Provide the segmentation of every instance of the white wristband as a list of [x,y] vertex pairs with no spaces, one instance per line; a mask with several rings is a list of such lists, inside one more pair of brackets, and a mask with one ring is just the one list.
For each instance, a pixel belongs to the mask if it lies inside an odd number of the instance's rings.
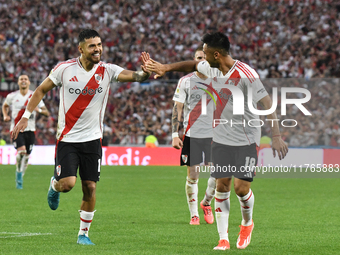
[[29,119],[32,113],[26,109],[22,117]]
[[40,114],[42,111],[42,109],[39,108],[38,111]]
[[179,137],[178,132],[174,132],[173,134],[172,132],[172,139],[176,137]]

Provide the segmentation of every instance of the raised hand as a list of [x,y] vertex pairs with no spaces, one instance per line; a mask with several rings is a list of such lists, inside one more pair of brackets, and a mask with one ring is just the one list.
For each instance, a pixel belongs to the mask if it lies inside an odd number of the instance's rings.
[[150,60],[150,58],[149,53],[143,52],[142,51],[141,57],[142,63],[141,67],[144,72],[149,74],[150,76],[152,72],[147,69],[146,65]]
[[162,64],[150,58],[149,54],[144,52],[142,54],[142,60],[144,65],[148,71],[154,72],[157,74],[153,77],[156,79],[164,75],[166,71],[165,69],[165,65]]

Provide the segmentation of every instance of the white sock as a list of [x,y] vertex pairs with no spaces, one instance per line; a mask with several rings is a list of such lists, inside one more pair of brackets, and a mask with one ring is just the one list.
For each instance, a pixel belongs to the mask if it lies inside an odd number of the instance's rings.
[[88,236],[88,232],[90,228],[94,214],[95,211],[91,212],[87,212],[82,210],[79,210],[80,216],[80,229],[78,233],[78,237],[80,235],[84,235]]
[[244,226],[250,226],[252,223],[252,216],[254,204],[254,194],[253,194],[251,189],[250,189],[248,194],[242,197],[240,197],[238,196],[240,203],[242,216],[242,220],[241,224]]
[[25,173],[28,166],[29,155],[24,154],[21,160],[21,165],[20,169],[21,167],[21,172],[23,173],[23,177]]
[[203,200],[203,205],[210,205],[213,198],[215,194],[216,183],[216,179],[214,177],[210,177],[208,180],[208,183],[207,188],[205,194],[205,196]]
[[228,236],[228,225],[230,206],[230,201],[229,196],[230,198],[230,192],[220,192],[216,191],[215,194],[215,214],[218,232],[220,237],[220,240],[225,239],[229,241]]
[[52,189],[56,192],[60,192],[56,190],[55,186],[56,182],[59,182],[55,179],[53,179],[51,187],[52,187]]
[[197,216],[198,217],[199,217],[198,210],[197,197],[198,191],[198,187],[197,182],[198,184],[198,178],[197,180],[193,180],[187,177],[185,189],[186,191],[187,200],[190,213],[191,217]]
[[25,151],[18,151],[17,155],[16,156],[16,170],[17,172],[21,172],[21,169],[22,159],[24,155]]

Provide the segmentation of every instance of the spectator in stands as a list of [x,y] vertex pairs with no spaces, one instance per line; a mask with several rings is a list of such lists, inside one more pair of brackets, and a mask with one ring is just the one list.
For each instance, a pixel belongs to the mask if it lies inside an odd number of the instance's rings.
[[[73,39],[84,27],[83,19],[89,27],[98,27],[103,33],[104,48],[103,61],[117,63],[126,69],[134,69],[134,64],[138,65],[138,59],[141,51],[146,49],[156,59],[163,63],[170,63],[188,59],[200,43],[200,39],[204,33],[216,30],[221,31],[228,35],[232,44],[231,54],[234,58],[243,60],[258,71],[261,78],[304,78],[308,80],[312,78],[340,77],[340,30],[339,1],[262,1],[258,0],[248,1],[231,0],[189,1],[181,0],[171,1],[159,0],[152,2],[146,0],[138,1],[123,0],[117,1],[82,1],[76,0],[69,4],[62,0],[48,1],[8,1],[0,0],[0,14],[2,19],[0,25],[0,90],[13,90],[10,80],[17,79],[18,74],[24,71],[29,74],[33,84],[40,84],[55,64],[78,55]],[[140,93],[132,92],[133,110],[130,103],[121,104],[124,96],[130,95],[124,91],[129,85],[123,84],[120,98],[109,99],[105,123],[114,130],[110,143],[119,143],[117,134],[119,125],[129,115],[137,112],[141,119],[142,126],[147,130],[144,119],[151,113],[153,124],[163,124],[164,119],[171,117],[172,102],[169,94],[172,94],[176,81],[168,86],[163,86],[159,89],[152,87],[150,91],[144,90]],[[322,99],[324,105],[314,116],[335,115],[340,108],[337,103],[325,102],[339,93],[339,87],[332,91],[329,83],[313,86],[320,91],[312,92],[312,98]],[[50,127],[55,129],[58,109],[58,103],[53,95],[49,94],[45,100],[47,108],[51,110]],[[180,73],[169,73],[163,80],[177,79],[183,75]],[[46,128],[37,131],[42,132],[49,142],[51,134]],[[316,127],[312,132],[319,134],[318,130],[324,130],[328,127]],[[331,136],[327,134],[323,145],[328,145]],[[163,132],[154,132],[159,138],[163,137]],[[159,139],[159,142],[167,143],[168,139]],[[4,140],[11,141],[5,132]],[[1,122],[5,131],[8,126]]]

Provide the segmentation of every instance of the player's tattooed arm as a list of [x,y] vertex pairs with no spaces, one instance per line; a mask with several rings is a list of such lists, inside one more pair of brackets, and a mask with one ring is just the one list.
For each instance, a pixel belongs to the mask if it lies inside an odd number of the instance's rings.
[[183,103],[177,102],[175,102],[174,105],[172,115],[172,132],[178,132],[179,128],[179,122],[180,120],[183,107]]
[[174,132],[178,132],[179,125],[178,116],[178,112],[176,103],[175,103],[173,108],[172,117],[172,131]]
[[185,104],[175,101],[172,114],[172,146],[177,149],[181,149],[183,147],[183,143],[178,134],[179,126],[179,120],[180,122],[183,106]]

